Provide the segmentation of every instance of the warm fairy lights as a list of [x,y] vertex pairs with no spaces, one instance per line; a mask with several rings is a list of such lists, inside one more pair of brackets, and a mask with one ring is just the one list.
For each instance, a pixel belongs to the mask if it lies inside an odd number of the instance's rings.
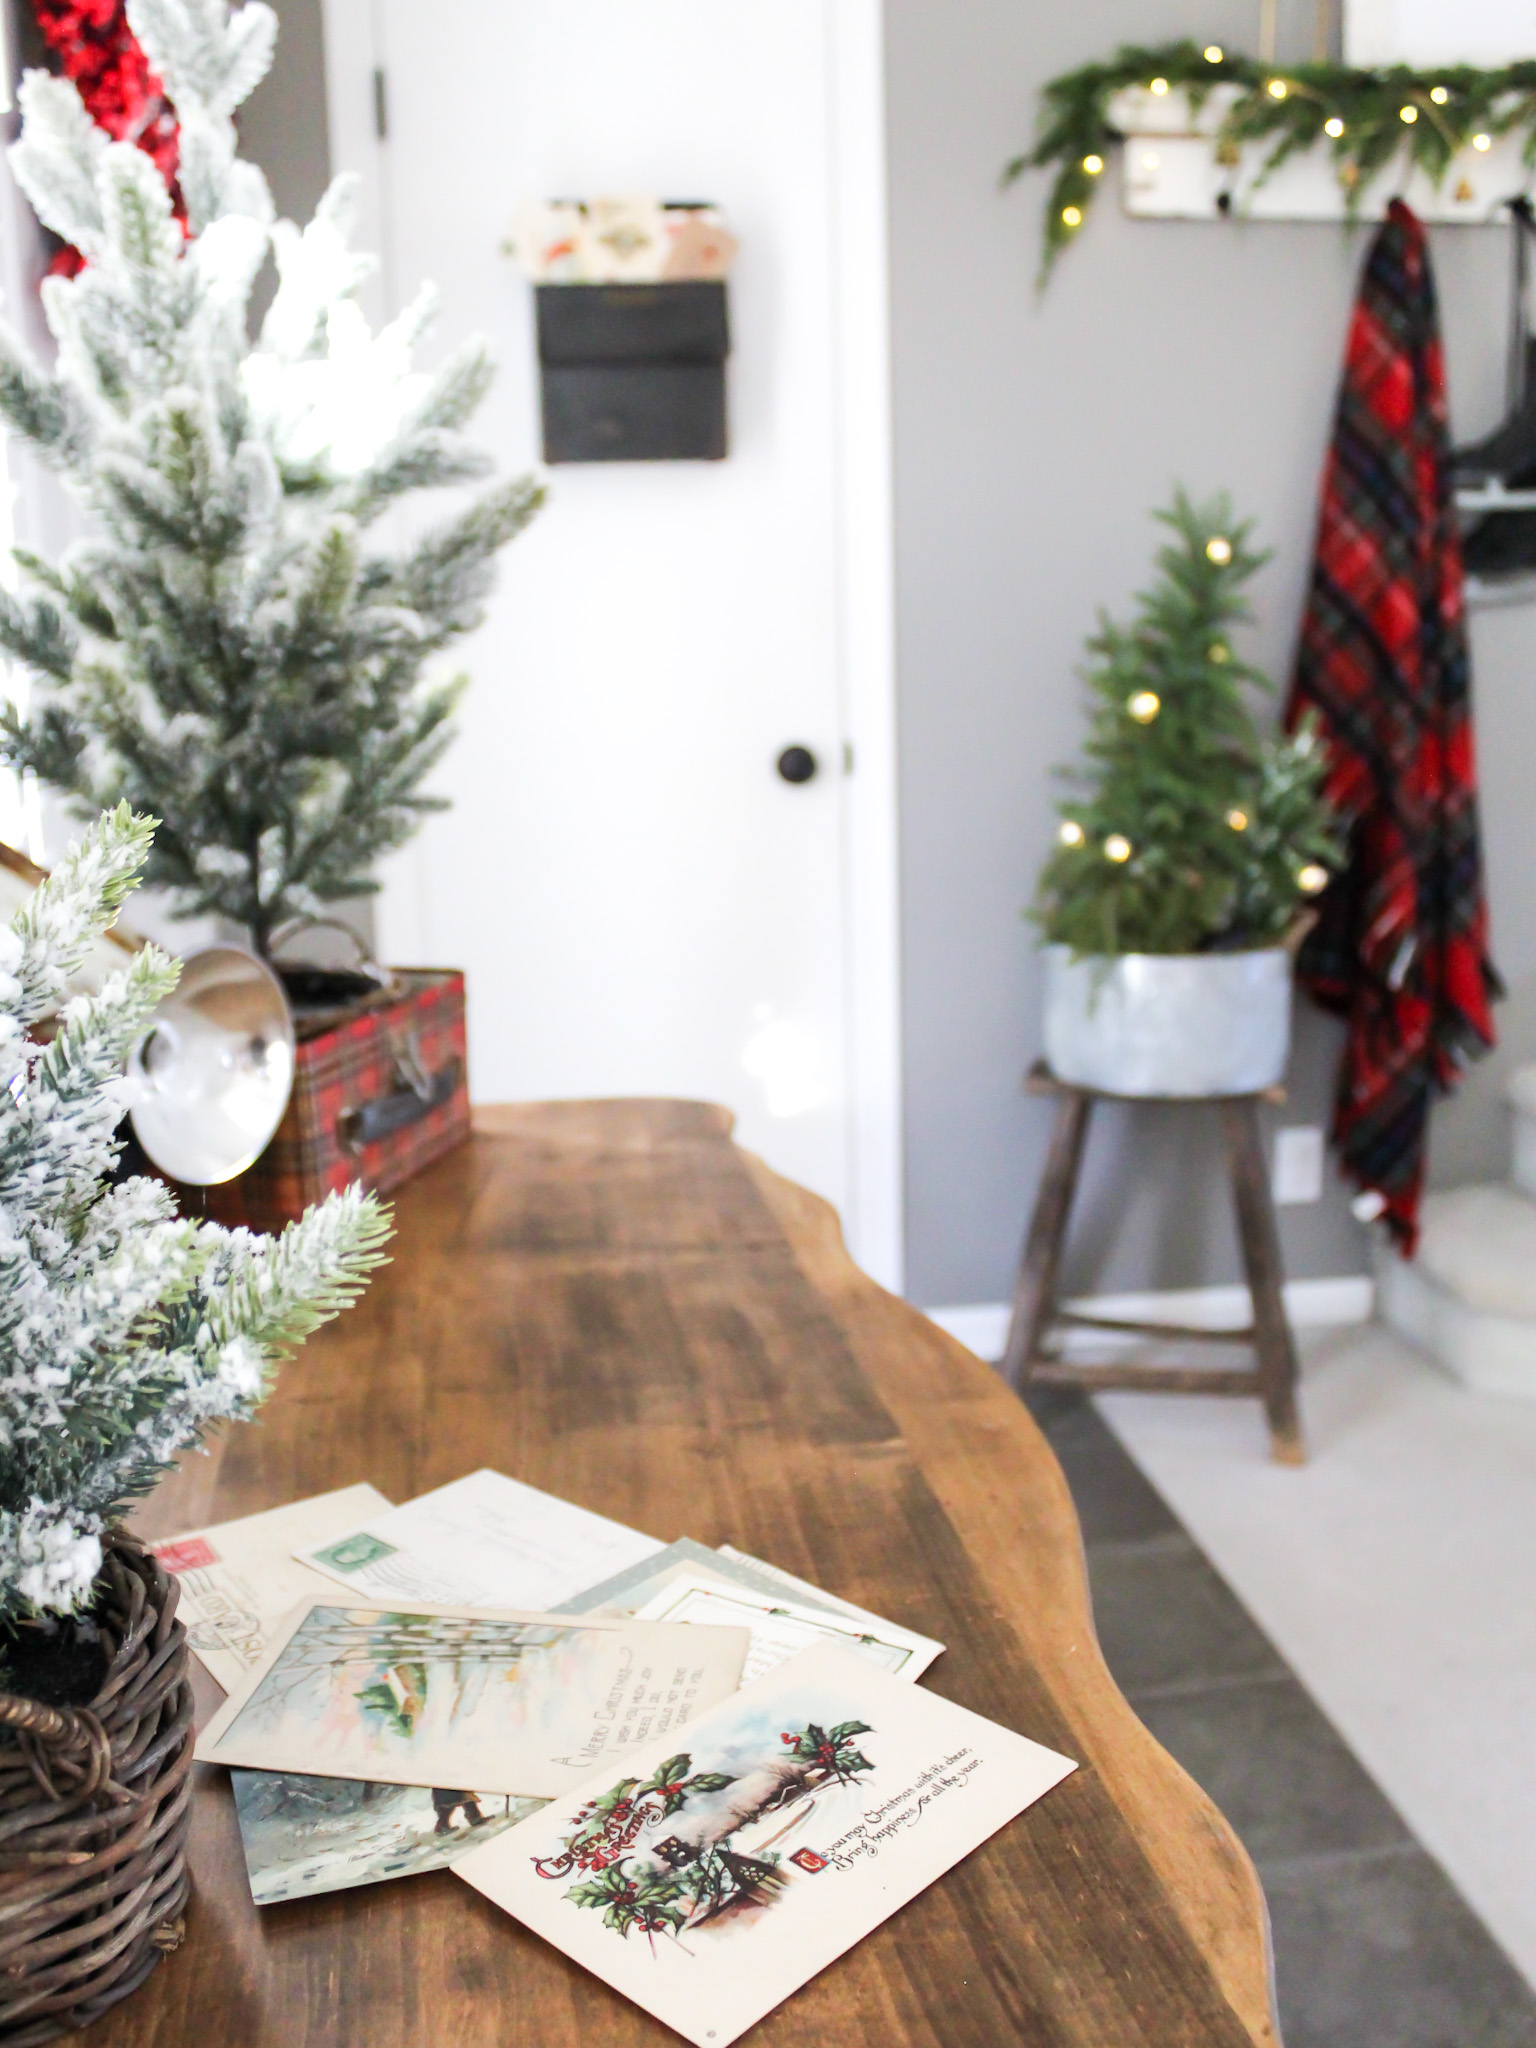
[[1065,225],[1071,228],[1075,228],[1081,224],[1082,216],[1081,210],[1075,206],[1070,205],[1063,208],[1061,217]]
[[1083,168],[1086,173],[1092,176],[1098,176],[1104,169],[1104,159],[1096,154],[1090,154],[1083,159]]
[[1205,551],[1209,560],[1218,565],[1225,565],[1230,562],[1232,555],[1231,543],[1223,536],[1214,536],[1207,541]]
[[1307,895],[1317,895],[1326,885],[1329,878],[1327,870],[1317,863],[1308,863],[1297,872],[1296,879],[1298,888]]
[[1149,690],[1142,690],[1135,693],[1128,699],[1127,708],[1130,716],[1138,722],[1146,724],[1155,719],[1161,707],[1160,699],[1157,694]]
[[[1037,139],[1005,167],[1008,184],[1032,167],[1050,170],[1053,183],[1046,203],[1042,280],[1080,235],[1062,224],[1061,210],[1074,203],[1086,219],[1108,184],[1113,147],[1127,139],[1116,97],[1127,92],[1157,113],[1129,125],[1132,138],[1144,131],[1127,162],[1138,172],[1154,168],[1146,159],[1159,153],[1147,130],[1168,130],[1207,143],[1218,167],[1241,170],[1240,188],[1251,192],[1282,165],[1316,150],[1316,169],[1336,186],[1351,217],[1365,187],[1375,181],[1399,190],[1410,176],[1439,185],[1450,161],[1472,150],[1491,161],[1516,141],[1536,159],[1536,97],[1529,58],[1489,67],[1397,64],[1366,70],[1316,54],[1290,75],[1272,48],[1252,57],[1220,44],[1174,40],[1150,47],[1126,47],[1044,82]],[[1476,199],[1466,177],[1452,176],[1449,187],[1459,212]],[[37,7],[87,9],[124,0],[34,0]],[[1168,106],[1187,99],[1189,120],[1169,116]],[[1105,162],[1103,176],[1084,168],[1090,155]],[[1226,180],[1220,210],[1237,197]]]
[[1249,822],[1248,814],[1239,808],[1234,807],[1225,812],[1225,821],[1232,830],[1241,832],[1247,829]]
[[1103,848],[1106,858],[1117,864],[1126,862],[1131,856],[1132,850],[1131,843],[1121,834],[1111,834],[1105,839]]
[[1058,838],[1063,845],[1069,847],[1079,847],[1084,843],[1085,835],[1082,825],[1073,820],[1064,820],[1058,829]]

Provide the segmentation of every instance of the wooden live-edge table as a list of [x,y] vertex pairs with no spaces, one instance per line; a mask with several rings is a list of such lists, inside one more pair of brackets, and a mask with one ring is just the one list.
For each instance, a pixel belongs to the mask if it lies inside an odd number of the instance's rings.
[[[1079,1533],[1062,1473],[1026,1411],[993,1372],[850,1264],[831,1210],[734,1147],[726,1112],[691,1102],[622,1101],[484,1110],[473,1141],[399,1192],[395,1254],[360,1306],[309,1342],[257,1423],[234,1429],[165,1483],[136,1518],[156,1538],[366,1479],[400,1502],[485,1464],[658,1536],[733,1543],[948,1644],[924,1684],[1080,1761],[1083,1767],[763,2021],[749,2038],[765,2048],[994,2048],[1014,2042],[1052,2048],[1275,2048],[1264,1904],[1252,1867],[1223,1818],[1138,1722],[1106,1673],[1092,1630]],[[98,2048],[657,2048],[676,2036],[520,1927],[446,1871],[257,1910],[250,1900],[226,1772],[201,1767],[192,1828],[193,1893],[186,1945],[84,2038]]]

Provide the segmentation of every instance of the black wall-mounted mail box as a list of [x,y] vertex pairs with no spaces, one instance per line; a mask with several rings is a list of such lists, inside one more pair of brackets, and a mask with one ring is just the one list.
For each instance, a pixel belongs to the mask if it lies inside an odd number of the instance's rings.
[[536,288],[544,457],[548,463],[722,459],[726,453],[725,360],[729,352],[727,295],[724,281],[692,280],[667,283],[623,285],[541,285]]

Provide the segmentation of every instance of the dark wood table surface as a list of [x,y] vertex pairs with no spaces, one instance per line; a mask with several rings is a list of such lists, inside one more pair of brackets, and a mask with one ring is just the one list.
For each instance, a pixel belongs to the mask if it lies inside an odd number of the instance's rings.
[[[631,1101],[483,1110],[473,1142],[399,1191],[394,1258],[360,1306],[307,1344],[257,1423],[236,1428],[164,1484],[135,1519],[156,1538],[366,1479],[400,1502],[486,1464],[656,1535],[732,1543],[948,1643],[925,1685],[1081,1761],[1082,1768],[764,2021],[748,2038],[766,2048],[993,2048],[1012,2041],[1047,2048],[1275,2048],[1264,1903],[1253,1870],[1226,1822],[1135,1718],[1110,1681],[1093,1637],[1079,1533],[1060,1468],[1019,1401],[971,1355],[851,1266],[830,1209],[735,1148],[727,1113],[699,1104]],[[249,1897],[226,1773],[201,1766],[192,1837],[194,1888],[186,1945],[86,2037],[101,2048],[627,2048],[676,2038],[444,1872],[257,1910]]]

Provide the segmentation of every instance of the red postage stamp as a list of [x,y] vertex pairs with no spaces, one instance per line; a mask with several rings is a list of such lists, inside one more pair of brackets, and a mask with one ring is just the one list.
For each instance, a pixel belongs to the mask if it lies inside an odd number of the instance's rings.
[[209,1566],[218,1562],[218,1555],[210,1543],[202,1536],[154,1546],[153,1554],[166,1570],[174,1574]]

